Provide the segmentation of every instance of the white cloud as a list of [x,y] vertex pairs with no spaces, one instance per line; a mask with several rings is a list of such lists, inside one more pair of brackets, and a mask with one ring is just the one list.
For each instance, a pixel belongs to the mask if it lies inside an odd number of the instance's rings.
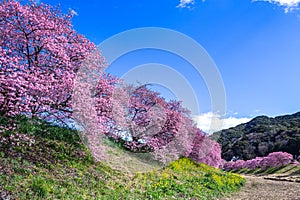
[[178,6],[176,7],[183,8],[189,8],[191,4],[192,5],[196,2],[193,0],[180,0],[180,2]]
[[270,3],[285,7],[285,12],[288,12],[292,10],[297,9],[300,3],[300,0],[252,0],[252,2],[261,1],[269,2]]
[[231,117],[225,118],[218,114],[210,112],[209,112],[207,113],[206,113],[199,115],[193,117],[194,121],[197,123],[197,127],[204,131],[205,132],[211,134],[217,131],[228,128],[233,127],[242,123],[245,123],[251,120],[251,118],[238,118],[230,116]]
[[[269,3],[278,5],[284,7],[286,13],[292,10],[298,9],[298,7],[300,4],[300,0],[252,0],[252,2],[259,2],[257,1],[265,2],[269,2]],[[190,8],[191,5],[195,4],[195,0],[180,0],[179,5],[176,7],[181,8]],[[203,3],[206,0],[202,0]]]

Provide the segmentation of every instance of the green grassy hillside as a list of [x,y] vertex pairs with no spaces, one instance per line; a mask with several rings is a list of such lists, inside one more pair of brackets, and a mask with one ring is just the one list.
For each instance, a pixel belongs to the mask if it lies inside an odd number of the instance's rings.
[[[0,124],[3,128],[0,134],[0,198],[23,199],[119,199],[213,199],[238,190],[244,184],[245,180],[239,175],[222,171],[203,164],[199,164],[195,163],[189,159],[183,158],[172,163],[166,167],[147,172],[128,173],[124,171],[114,170],[101,162],[95,163],[89,152],[81,142],[76,132],[69,129],[52,126],[39,120],[32,120],[22,117],[13,120],[5,118],[0,119]],[[17,125],[14,131],[4,131],[5,127],[14,123]]]
[[231,172],[242,174],[246,174],[265,175],[277,175],[294,176],[300,176],[300,165],[288,164],[290,165],[288,165],[281,167],[271,167],[264,169],[256,168],[258,169],[252,170],[247,168],[236,170],[232,170]]

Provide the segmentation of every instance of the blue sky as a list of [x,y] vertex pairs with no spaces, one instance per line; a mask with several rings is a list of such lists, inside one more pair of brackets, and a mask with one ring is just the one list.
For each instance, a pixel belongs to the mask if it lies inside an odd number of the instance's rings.
[[[248,120],[255,116],[263,114],[273,116],[300,111],[300,38],[300,11],[297,10],[298,0],[265,0],[260,1],[242,0],[181,0],[133,0],[129,1],[113,0],[94,0],[78,1],[70,0],[60,1],[41,0],[41,2],[53,5],[60,3],[61,8],[65,13],[70,9],[74,10],[77,14],[73,19],[74,28],[93,42],[99,44],[111,36],[130,29],[145,27],[160,27],[175,30],[192,38],[204,48],[214,61],[221,75],[226,92],[226,105],[227,113],[224,127],[229,127]],[[191,65],[183,59],[168,52],[147,49],[147,50],[133,52],[121,57],[109,67],[108,71],[115,75],[121,76],[135,67],[139,65],[150,63],[160,63],[173,68],[188,80],[196,94],[199,105],[199,111],[197,119],[202,126],[207,126],[207,117],[212,117],[210,96],[206,85],[201,76],[197,75]],[[161,90],[166,96],[171,98],[172,94],[167,91],[172,89],[163,89],[158,85],[156,89]]]

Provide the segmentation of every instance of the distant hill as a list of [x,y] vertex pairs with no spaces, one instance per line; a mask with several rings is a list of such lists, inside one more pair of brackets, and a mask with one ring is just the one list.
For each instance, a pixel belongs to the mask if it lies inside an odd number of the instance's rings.
[[257,156],[266,156],[268,153],[276,151],[284,151],[296,155],[300,155],[300,112],[290,115],[279,116],[274,118],[265,116],[259,116],[251,120],[250,122],[238,125],[238,126],[224,130],[219,131],[213,134],[211,137],[219,142],[222,146],[222,155],[223,159],[227,160],[231,160],[233,156],[237,156],[241,159],[248,160],[256,157]]

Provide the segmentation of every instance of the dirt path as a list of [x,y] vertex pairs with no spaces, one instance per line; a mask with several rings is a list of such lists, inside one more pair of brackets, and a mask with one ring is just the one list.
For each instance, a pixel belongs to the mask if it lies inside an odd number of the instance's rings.
[[247,174],[247,176],[243,176],[245,177],[247,181],[244,187],[237,193],[232,195],[232,196],[220,199],[221,200],[300,200],[300,183],[298,182],[293,182],[273,180],[268,180],[264,179],[269,177],[248,176]]

